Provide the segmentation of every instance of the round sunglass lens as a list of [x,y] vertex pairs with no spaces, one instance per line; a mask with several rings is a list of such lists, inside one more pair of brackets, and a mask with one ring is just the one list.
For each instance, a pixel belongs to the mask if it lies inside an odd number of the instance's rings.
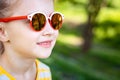
[[55,13],[52,17],[51,22],[52,26],[55,30],[59,30],[62,26],[62,15],[58,13]]
[[32,26],[35,31],[39,31],[42,30],[45,25],[46,21],[46,17],[42,14],[40,13],[35,14],[32,18]]

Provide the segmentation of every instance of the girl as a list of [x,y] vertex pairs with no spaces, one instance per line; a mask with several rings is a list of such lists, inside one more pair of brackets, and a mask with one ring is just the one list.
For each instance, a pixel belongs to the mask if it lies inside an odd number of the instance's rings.
[[0,0],[0,80],[51,80],[51,76],[49,67],[43,63],[38,61],[36,58],[45,58],[49,57],[54,46],[59,32],[58,30],[61,28],[62,24],[63,17],[62,14],[58,13],[59,12],[54,12],[53,1],[54,0]]

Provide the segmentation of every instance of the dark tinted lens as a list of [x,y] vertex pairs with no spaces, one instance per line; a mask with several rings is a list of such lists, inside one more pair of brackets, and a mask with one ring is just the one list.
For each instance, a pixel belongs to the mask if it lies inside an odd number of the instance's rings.
[[42,30],[42,29],[45,25],[46,21],[46,17],[42,14],[40,13],[35,14],[32,18],[32,26],[35,31],[39,31]]
[[52,27],[56,30],[60,29],[62,26],[62,15],[58,13],[56,13],[52,16],[51,23]]

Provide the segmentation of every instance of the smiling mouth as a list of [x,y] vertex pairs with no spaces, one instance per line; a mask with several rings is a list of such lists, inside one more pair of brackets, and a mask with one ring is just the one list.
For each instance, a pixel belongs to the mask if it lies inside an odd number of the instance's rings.
[[52,40],[47,40],[49,41],[38,42],[37,45],[38,45],[45,48],[50,48],[52,45]]

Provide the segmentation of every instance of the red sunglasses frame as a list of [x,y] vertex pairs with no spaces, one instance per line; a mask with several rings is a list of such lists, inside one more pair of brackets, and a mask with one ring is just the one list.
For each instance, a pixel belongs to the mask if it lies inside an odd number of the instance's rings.
[[[63,14],[62,14],[59,12],[54,12],[51,14],[50,15],[48,18],[45,13],[38,12],[34,12],[34,13],[28,15],[22,16],[18,16],[5,18],[0,18],[0,22],[8,22],[12,21],[17,20],[27,19],[30,20],[30,25],[33,30],[36,31],[32,26],[32,18],[35,14],[40,13],[44,15],[46,19],[47,20],[48,20],[50,24],[52,28],[54,29],[52,26],[52,24],[50,23],[51,19],[54,14],[60,14],[62,18],[62,23],[64,18]],[[44,27],[40,30],[41,31]],[[46,24],[46,23],[45,22],[45,24]],[[61,25],[62,27],[62,24]]]

